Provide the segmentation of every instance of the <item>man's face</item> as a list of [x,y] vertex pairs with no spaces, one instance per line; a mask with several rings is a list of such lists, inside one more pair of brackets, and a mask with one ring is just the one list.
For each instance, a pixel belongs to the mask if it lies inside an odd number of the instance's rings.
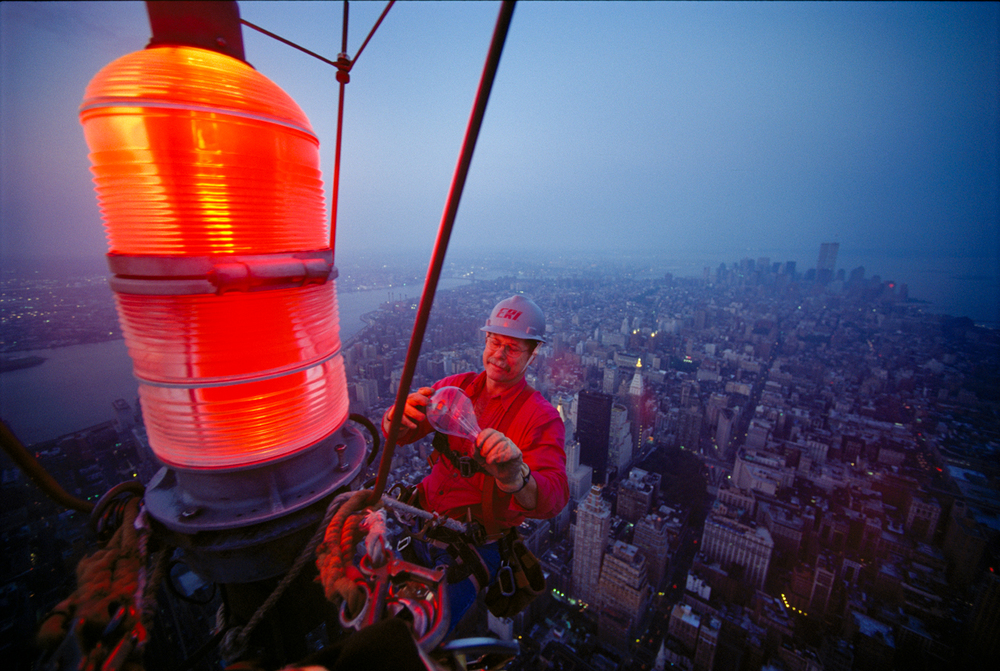
[[506,385],[515,383],[522,377],[531,358],[531,349],[527,340],[518,338],[488,333],[483,354],[483,364],[488,378],[495,383]]

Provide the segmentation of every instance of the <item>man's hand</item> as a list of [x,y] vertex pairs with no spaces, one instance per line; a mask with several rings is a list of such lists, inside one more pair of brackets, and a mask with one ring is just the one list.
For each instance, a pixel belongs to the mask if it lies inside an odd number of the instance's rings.
[[[433,388],[423,387],[408,395],[405,405],[402,420],[402,427],[409,429],[413,429],[426,418],[426,408],[429,403],[430,398],[434,392]],[[383,417],[382,428],[385,434],[388,435],[389,428],[394,410],[390,408]]]
[[482,430],[477,437],[474,458],[481,463],[484,469],[496,479],[499,488],[504,491],[512,491],[519,490],[523,483],[525,469],[521,451],[516,444],[499,431],[491,428]]

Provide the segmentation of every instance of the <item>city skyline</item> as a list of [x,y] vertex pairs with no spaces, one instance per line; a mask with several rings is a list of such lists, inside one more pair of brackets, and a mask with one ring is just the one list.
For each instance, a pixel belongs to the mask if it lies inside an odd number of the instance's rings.
[[[844,267],[861,258],[911,261],[924,272],[958,276],[978,279],[968,293],[996,292],[1000,263],[997,203],[997,6],[971,3],[533,3],[518,4],[453,236],[454,250],[515,255],[524,247],[551,253],[601,251],[610,258],[650,250],[671,258],[760,256],[812,265],[817,243],[838,242]],[[496,3],[397,3],[362,54],[347,89],[343,163],[337,242],[339,259],[407,250],[413,258],[429,256],[498,7]],[[37,3],[3,2],[3,258],[100,255],[106,252],[77,112],[84,86],[102,66],[145,45],[149,29],[143,3]],[[333,69],[245,27],[247,60],[299,102],[318,134],[327,193],[332,170],[336,93]],[[339,48],[342,3],[252,3],[239,5],[244,18],[329,57]],[[352,3],[348,52],[354,53],[383,7],[382,3]]]
[[[78,363],[94,357],[77,346],[107,342],[119,354],[102,367],[101,376],[109,390],[117,390],[103,403],[99,394],[67,399],[54,376],[61,374],[50,370],[41,386],[34,382],[22,392],[17,384],[4,388],[8,409],[20,409],[34,416],[35,398],[47,399],[46,405],[67,408],[57,420],[40,418],[17,427],[33,442],[73,429],[72,420],[83,426],[82,416],[103,417],[103,411],[115,395],[134,398],[136,384],[120,331],[102,259],[94,259],[81,267],[47,264],[39,275],[39,266],[27,265],[31,272],[13,272],[11,267],[4,267],[2,351],[14,356],[34,353],[63,363],[78,386],[91,373],[90,366]],[[591,259],[583,270],[549,261],[532,263],[503,259],[495,266],[478,259],[465,259],[469,265],[462,265],[455,254],[451,270],[456,279],[442,280],[436,303],[448,299],[445,289],[458,287],[467,280],[457,279],[469,272],[478,272],[480,280],[501,277],[519,277],[528,282],[568,278],[583,282],[627,280],[656,283],[667,277],[712,284],[720,288],[735,277],[752,282],[792,282],[800,288],[811,284],[807,275],[815,270],[796,267],[794,276],[780,263],[777,272],[757,272],[758,259],[733,260],[718,267],[704,267],[689,276],[650,266],[630,266],[624,263],[596,264]],[[409,272],[400,272],[407,264],[382,268],[360,264],[341,268],[338,281],[340,330],[345,343],[364,336],[365,322],[362,317],[386,301],[416,300],[423,290],[420,264],[409,263]],[[911,290],[907,295],[913,308],[924,312],[941,314]],[[103,346],[97,360],[104,361],[111,352]],[[841,293],[840,282],[829,285],[834,295]],[[879,272],[866,273],[865,282],[873,281]],[[895,283],[895,293],[905,291],[905,283]],[[881,281],[890,286],[891,280],[883,277]],[[953,311],[952,317],[967,316]],[[728,277],[717,274],[724,268]]]

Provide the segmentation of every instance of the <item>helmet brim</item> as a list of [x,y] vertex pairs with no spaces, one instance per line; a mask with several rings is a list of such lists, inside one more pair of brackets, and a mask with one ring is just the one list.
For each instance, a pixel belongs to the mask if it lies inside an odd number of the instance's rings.
[[545,336],[529,333],[535,329],[529,329],[528,335],[522,330],[510,327],[498,326],[488,324],[480,329],[481,332],[490,333],[527,340],[539,341],[541,344],[546,342]]

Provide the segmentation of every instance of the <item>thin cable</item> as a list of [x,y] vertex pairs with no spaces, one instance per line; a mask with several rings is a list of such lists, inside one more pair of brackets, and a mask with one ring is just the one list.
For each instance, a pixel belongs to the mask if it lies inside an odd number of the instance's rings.
[[349,0],[344,0],[342,34],[342,43],[341,54],[346,55],[347,51],[348,36]]
[[329,247],[332,254],[331,262],[335,265],[336,251],[335,247],[338,217],[339,201],[339,189],[344,109],[345,88],[350,79],[349,67],[338,70],[337,77],[339,84],[339,90],[337,124],[335,143],[335,159],[331,192],[331,201]]
[[245,25],[285,44],[303,52],[327,64],[337,67],[337,63],[328,59],[297,44],[250,22],[241,18],[240,22]]
[[347,50],[349,3],[345,0],[343,16],[342,48],[337,60],[333,61],[276,34],[241,18],[240,23],[259,32],[337,68],[337,78],[339,85],[337,127],[335,143],[335,160],[331,193],[331,202],[329,247],[335,254],[335,248],[338,214],[340,173],[345,87],[350,80],[350,72],[362,52],[395,2],[391,0],[385,8],[359,49],[353,60],[347,56]]
[[459,159],[448,196],[409,345],[400,382],[372,500],[378,500],[383,494],[400,427],[406,399],[411,385],[448,244],[477,139],[515,5],[514,0],[505,0],[502,4],[467,129]]
[[[339,64],[274,33],[252,23],[240,17],[240,23],[259,32],[328,64],[341,69]],[[359,49],[354,59],[348,61],[347,72],[351,69],[366,46],[371,39],[390,9],[394,4],[396,0],[391,0],[383,11]],[[347,45],[348,4],[345,0],[342,43],[342,53],[346,55]]]
[[329,504],[322,522],[286,574],[267,598],[258,608],[243,628],[233,628],[222,638],[223,657],[232,660],[237,659],[245,650],[251,634],[267,613],[283,595],[289,586],[297,577],[307,562],[311,560],[333,517],[340,507],[357,492],[349,491],[337,495]]
[[[396,0],[391,0],[385,8],[369,34],[362,44],[355,56],[352,62],[351,67],[355,64],[366,46],[385,17],[390,9],[394,4]],[[345,12],[345,36],[346,36],[346,10]],[[345,37],[344,50],[346,53],[346,37]]]
[[394,0],[388,4],[371,30],[353,60],[349,59],[347,54],[349,3],[345,0],[344,4],[342,38],[342,49],[337,61],[339,89],[337,124],[335,143],[335,160],[331,193],[330,229],[329,246],[334,256],[336,252],[335,247],[339,208],[339,189],[342,148],[342,135],[344,115],[344,104],[346,84],[350,82],[350,72],[364,48],[370,40],[393,4]]
[[4,422],[0,422],[0,441],[5,451],[24,473],[50,498],[57,503],[67,508],[88,514],[93,510],[94,504],[73,496],[64,490],[59,484],[41,465],[7,426]]

